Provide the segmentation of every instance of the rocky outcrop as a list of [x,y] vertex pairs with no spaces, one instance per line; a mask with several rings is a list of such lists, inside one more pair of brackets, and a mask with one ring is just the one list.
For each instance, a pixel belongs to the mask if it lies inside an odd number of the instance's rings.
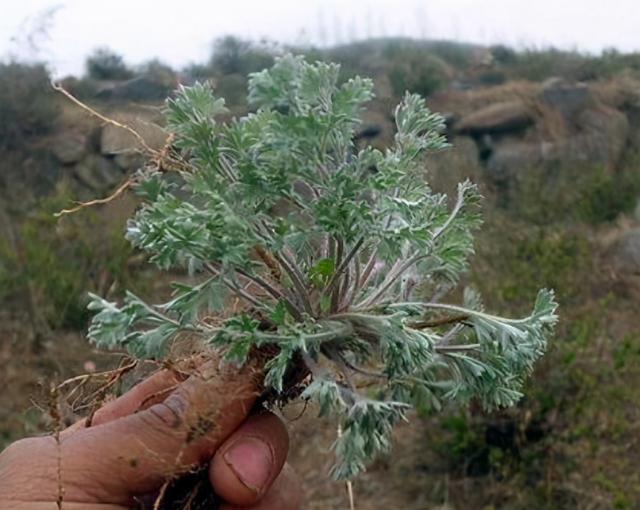
[[522,130],[533,124],[534,119],[530,110],[523,101],[512,101],[496,103],[488,106],[463,117],[455,126],[455,131],[460,134],[476,136],[487,134],[497,134],[518,131]]
[[52,153],[58,161],[64,165],[68,165],[76,163],[82,159],[87,154],[87,136],[83,134],[69,131],[71,132],[65,132],[55,137],[52,143]]
[[582,111],[588,104],[590,97],[588,86],[583,83],[571,83],[561,78],[550,78],[542,84],[542,88],[538,97],[541,103],[560,113],[566,121],[572,121],[578,113]]
[[[145,157],[141,150],[140,144],[134,135],[122,128],[109,124],[100,127],[95,125],[72,125],[47,141],[45,152],[48,157],[38,163],[42,169],[32,172],[38,175],[38,187],[29,184],[28,188],[40,195],[45,195],[53,189],[59,179],[64,178],[69,183],[77,197],[82,200],[90,199],[106,194],[124,180],[128,174],[138,169],[144,163]],[[163,149],[168,136],[164,129],[147,119],[153,119],[153,113],[146,114],[128,110],[124,112],[112,112],[110,116],[136,130],[143,138],[148,146],[155,150]],[[32,173],[27,162],[23,162],[24,173]],[[52,168],[52,173],[50,179],[44,168]]]
[[491,181],[502,183],[527,170],[541,167],[549,163],[562,165],[580,163],[591,167],[602,166],[611,171],[618,167],[630,136],[630,124],[624,112],[605,104],[592,93],[586,84],[569,82],[555,78],[546,81],[535,90],[529,90],[522,87],[508,100],[499,100],[486,106],[486,102],[506,95],[497,88],[489,93],[485,90],[478,92],[478,103],[484,102],[485,106],[465,114],[451,128],[454,143],[462,135],[470,136],[476,143],[480,160],[487,170],[486,175]]
[[605,270],[612,278],[612,291],[617,294],[637,301],[640,300],[640,227],[636,226],[623,231],[610,243],[606,254],[604,266]]
[[579,131],[575,136],[569,139],[568,148],[568,154],[572,155],[577,159],[605,165],[610,168],[614,168],[619,161],[627,142],[630,129],[629,121],[624,113],[601,104],[597,104],[582,112],[577,119],[577,123]]
[[148,76],[140,76],[129,80],[112,82],[105,85],[95,94],[97,98],[104,100],[123,101],[149,101],[154,102],[163,101],[172,91],[175,87],[175,83],[166,83]]
[[[109,124],[102,129],[100,139],[100,150],[103,155],[108,156],[113,156],[128,152],[134,152],[142,148],[139,142],[133,134],[123,128]],[[162,149],[165,144],[168,137],[168,133],[158,125],[140,119],[132,116],[120,117],[119,121],[133,128],[136,132],[140,134],[150,148],[157,150]]]
[[615,271],[622,277],[629,276],[640,277],[640,227],[625,231],[612,245],[610,249],[610,260]]
[[101,156],[97,154],[91,154],[73,168],[73,174],[85,187],[98,192],[103,191],[112,187],[119,183],[123,178],[123,171],[117,166],[113,160]]
[[513,136],[479,142],[486,144],[485,150],[489,153],[486,163],[490,178],[495,181],[509,180],[515,173],[538,167],[546,163],[582,163],[591,166],[600,165],[612,171],[621,159],[629,133],[629,122],[623,113],[603,105],[597,105],[582,112],[576,119],[576,130],[565,137],[553,140],[528,140]]
[[507,139],[491,147],[491,152],[486,164],[488,175],[493,182],[501,182],[510,180],[516,173],[539,165],[545,160],[558,159],[560,151],[557,145],[550,142],[531,142],[509,139]]

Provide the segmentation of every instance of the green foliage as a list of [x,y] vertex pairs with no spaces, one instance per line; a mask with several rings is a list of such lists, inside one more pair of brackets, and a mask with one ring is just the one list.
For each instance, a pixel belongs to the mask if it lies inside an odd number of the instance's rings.
[[[592,269],[591,248],[588,242],[581,233],[560,227],[533,227],[521,222],[507,221],[503,219],[480,235],[480,257],[491,264],[499,263],[499,267],[488,268],[483,265],[474,268],[473,281],[485,294],[490,295],[499,302],[508,302],[517,309],[525,305],[539,286],[544,286],[557,289],[560,301],[574,301],[587,288],[589,282],[585,277]],[[495,275],[492,279],[486,275]]]
[[599,55],[586,54],[576,51],[565,51],[554,48],[536,49],[528,49],[517,51],[504,46],[495,46],[490,48],[496,64],[511,79],[524,79],[534,81],[543,81],[549,78],[560,76],[568,80],[583,81],[591,81],[608,79],[620,73],[640,70],[640,53],[621,53],[614,49],[606,50]]
[[11,63],[0,63],[0,125],[0,149],[11,150],[16,150],[24,147],[34,137],[49,133],[58,114],[58,109],[54,94],[50,84],[50,75],[43,64],[25,64],[13,62]]
[[69,203],[70,194],[62,188],[52,196],[42,200],[38,206],[17,228],[15,234],[16,247],[0,242],[0,277],[4,292],[10,296],[24,288],[31,294],[30,299],[51,328],[84,328],[90,315],[87,309],[86,288],[104,292],[111,286],[118,287],[135,283],[131,276],[128,261],[132,253],[130,246],[123,240],[120,232],[108,227],[97,215],[88,213],[58,221],[53,214]]
[[628,365],[637,364],[640,360],[640,340],[637,335],[626,335],[616,347],[613,352],[614,367],[617,369],[621,369]]
[[133,71],[126,66],[122,56],[106,48],[99,48],[92,53],[86,60],[86,72],[88,77],[97,80],[124,80],[132,78],[134,75]]
[[[446,148],[443,117],[429,111],[423,98],[408,92],[395,111],[396,133],[393,145],[384,151],[368,147],[358,151],[353,141],[364,106],[373,96],[371,80],[356,77],[340,81],[339,66],[288,55],[277,59],[271,68],[250,75],[248,100],[254,112],[221,124],[217,119],[226,109],[209,84],[183,88],[166,104],[167,127],[175,136],[176,157],[181,158],[178,177],[147,170],[137,174],[137,190],[144,202],[128,225],[127,237],[162,269],[185,267],[202,283],[177,286],[170,302],[150,306],[131,293],[121,305],[93,296],[90,307],[96,312],[88,336],[101,347],[129,349],[136,356],[161,357],[177,333],[185,330],[199,335],[236,362],[244,362],[258,348],[268,346],[274,354],[264,367],[266,388],[284,394],[292,382],[285,377],[291,372],[311,375],[303,396],[318,403],[321,412],[336,415],[342,422],[343,433],[333,446],[338,460],[332,474],[338,478],[352,478],[376,455],[389,449],[391,431],[410,407],[479,400],[487,409],[517,403],[523,382],[546,347],[556,319],[553,292],[540,290],[532,312],[522,320],[507,319],[486,313],[476,292],[466,290],[463,305],[444,304],[432,296],[444,295],[459,281],[474,250],[473,236],[481,221],[478,210],[479,193],[469,181],[461,183],[452,203],[426,185],[423,156]],[[244,311],[215,326],[205,320],[228,296],[234,296],[246,304]],[[368,378],[372,384],[367,396],[357,390],[356,378]]]
[[572,220],[594,224],[614,221],[620,214],[632,212],[635,206],[640,187],[640,177],[637,171],[637,157],[629,157],[618,172],[606,169],[603,165],[568,163],[551,163],[534,168],[527,168],[514,177],[510,189],[506,191],[505,207],[518,217],[530,223],[544,225]]
[[574,77],[579,71],[579,69],[583,62],[583,58],[578,52],[567,52],[551,48],[544,50],[525,50],[518,53],[516,61],[512,64],[511,71],[514,77],[535,81],[541,81],[554,76],[559,76]]
[[438,57],[448,64],[458,69],[465,69],[472,63],[477,49],[473,44],[441,40],[424,42],[426,50]]
[[406,90],[419,94],[426,97],[443,88],[449,83],[449,72],[447,66],[442,59],[433,55],[416,53],[407,55],[402,59],[395,59],[391,61],[390,68],[388,74],[393,90],[396,95],[401,95]]
[[458,467],[463,466],[466,475],[485,474],[488,469],[488,462],[489,448],[485,440],[485,435],[481,425],[473,422],[465,413],[459,412],[443,417],[441,425],[445,433],[443,443],[437,446],[450,461],[452,465]]
[[408,41],[391,41],[383,48],[383,54],[385,65],[385,73],[389,78],[394,94],[401,97],[406,90],[426,97],[448,85],[451,73],[449,63],[463,66],[466,51],[454,43],[435,42],[424,46]]
[[16,285],[14,273],[16,261],[16,256],[9,242],[0,242],[0,301],[4,301],[15,289],[15,285]]
[[630,169],[624,172],[612,172],[601,168],[584,179],[584,184],[580,184],[582,191],[576,201],[575,210],[578,218],[589,223],[612,222],[621,214],[632,212],[637,202],[637,198],[640,191],[640,180],[635,169]]
[[492,56],[495,62],[501,65],[509,65],[513,64],[517,62],[518,54],[515,49],[509,47],[504,45],[495,45],[489,48]]
[[272,65],[274,61],[273,49],[265,44],[254,43],[247,40],[243,40],[233,36],[226,36],[215,41],[209,63],[209,67],[215,75],[238,74],[247,77],[250,73],[259,71]]
[[137,73],[148,77],[152,80],[158,83],[163,83],[169,86],[174,86],[177,82],[176,72],[167,64],[158,59],[153,59],[144,63],[137,69]]

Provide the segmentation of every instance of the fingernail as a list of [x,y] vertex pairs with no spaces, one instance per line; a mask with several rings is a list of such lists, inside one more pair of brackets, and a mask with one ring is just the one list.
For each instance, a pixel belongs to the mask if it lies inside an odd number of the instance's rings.
[[270,478],[272,469],[274,464],[274,457],[271,449],[265,442],[258,438],[252,437],[243,437],[231,446],[223,456],[224,460],[234,473],[242,484],[255,493],[261,493]]

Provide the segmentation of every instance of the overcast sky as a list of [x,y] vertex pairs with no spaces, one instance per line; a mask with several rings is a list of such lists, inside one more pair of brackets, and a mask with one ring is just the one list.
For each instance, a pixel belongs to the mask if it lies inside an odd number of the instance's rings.
[[120,53],[133,65],[157,56],[175,67],[206,59],[213,39],[222,35],[234,34],[252,38],[264,37],[282,42],[295,42],[324,45],[345,42],[370,36],[401,36],[454,39],[482,43],[502,42],[522,47],[539,47],[550,46],[596,52],[612,47],[625,51],[640,51],[640,0],[299,0],[0,0],[0,57],[38,58],[48,61],[57,75],[82,73],[85,56],[97,47],[107,46]]

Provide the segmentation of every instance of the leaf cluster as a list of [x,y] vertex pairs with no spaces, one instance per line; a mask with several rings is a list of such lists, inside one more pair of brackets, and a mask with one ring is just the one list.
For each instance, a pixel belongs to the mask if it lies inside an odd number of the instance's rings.
[[[383,151],[369,147],[359,148],[354,141],[364,106],[373,96],[373,82],[359,77],[341,81],[338,66],[288,55],[277,59],[273,67],[249,76],[249,97],[252,112],[221,124],[224,102],[207,83],[181,89],[167,103],[167,127],[175,135],[174,154],[184,162],[178,175],[144,169],[137,177],[137,191],[145,201],[128,225],[128,239],[162,269],[184,267],[201,280],[197,285],[177,285],[171,301],[152,306],[129,294],[121,306],[94,296],[91,306],[97,312],[89,333],[93,341],[107,348],[126,348],[141,357],[161,357],[179,332],[189,331],[226,353],[227,359],[243,363],[257,351],[268,347],[273,354],[264,366],[266,388],[283,395],[293,383],[304,385],[303,397],[317,402],[322,413],[330,413],[341,419],[343,434],[335,443],[336,463],[333,472],[337,478],[353,478],[375,455],[388,450],[392,428],[412,406],[439,408],[446,402],[478,399],[488,408],[516,403],[523,382],[544,350],[556,319],[553,292],[541,291],[529,317],[509,320],[484,312],[478,295],[468,290],[462,306],[440,303],[457,284],[473,252],[473,234],[480,224],[478,191],[471,182],[462,182],[452,202],[428,187],[423,156],[446,148],[443,117],[430,111],[420,96],[408,93],[395,110],[395,144]],[[206,319],[234,298],[246,304],[244,310],[214,325]]]

